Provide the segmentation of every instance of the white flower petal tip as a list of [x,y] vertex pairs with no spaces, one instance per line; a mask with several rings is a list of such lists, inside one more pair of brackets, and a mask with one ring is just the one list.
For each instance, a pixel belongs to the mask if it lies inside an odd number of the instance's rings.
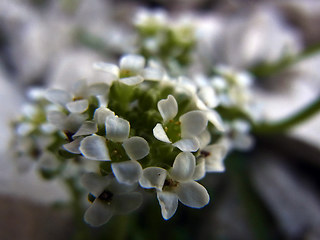
[[204,131],[207,126],[208,120],[207,116],[206,116],[205,112],[199,110],[196,110],[188,112],[180,117],[181,127],[181,134],[182,138],[194,137],[199,135],[200,133]]
[[127,154],[131,160],[138,160],[143,158],[149,154],[150,148],[147,141],[144,138],[136,136],[128,139],[124,140],[123,144],[122,144]]
[[92,204],[86,211],[84,215],[84,218],[85,222],[94,227],[98,227],[101,226],[106,223],[110,220],[114,213],[114,210],[109,206],[102,201],[98,199],[96,199]]
[[211,87],[203,87],[199,90],[198,94],[199,98],[203,101],[206,106],[210,108],[214,108],[219,105],[219,101],[213,88]]
[[87,99],[84,99],[80,100],[69,102],[66,104],[66,107],[70,112],[75,113],[82,113],[86,111],[88,109],[89,103]]
[[163,185],[165,181],[167,175],[167,171],[165,169],[157,167],[149,167],[144,169],[141,177],[139,181],[140,186],[144,188],[155,188],[159,190],[162,190]]
[[164,129],[163,130],[163,126],[159,123],[154,127],[153,132],[154,137],[160,141],[168,143],[172,143],[169,139]]
[[90,135],[96,133],[98,129],[96,123],[92,121],[85,121],[81,126],[79,130],[73,135],[73,137],[86,135]]
[[142,168],[140,164],[136,161],[132,160],[134,161],[128,161],[116,163],[111,164],[112,170],[118,182],[126,184],[132,184],[138,182],[142,174]]
[[83,137],[79,137],[77,138],[73,141],[69,143],[63,145],[63,148],[68,151],[75,154],[81,154],[80,149],[79,151],[80,143],[83,139]]
[[138,75],[136,76],[128,77],[124,78],[120,78],[119,81],[127,85],[131,85],[130,86],[139,84],[144,81],[144,78],[142,76]]
[[114,116],[108,116],[106,119],[105,125],[106,127],[106,137],[111,140],[117,142],[121,142],[128,138],[130,129],[130,125],[128,121],[124,119]]
[[67,118],[66,114],[63,113],[59,111],[51,111],[47,113],[47,121],[52,124],[56,127],[61,130],[64,130],[65,126],[65,122]]
[[217,112],[213,110],[210,110],[206,112],[206,117],[207,115],[208,121],[209,121],[216,127],[218,131],[223,132],[225,132],[226,131],[223,121],[220,116]]
[[96,135],[92,135],[85,138],[81,141],[79,149],[83,156],[89,159],[94,160],[106,161],[110,161],[110,158],[107,146],[106,147],[106,142],[105,138]]
[[160,81],[162,80],[164,76],[164,72],[160,69],[154,68],[148,67],[150,68],[145,68],[142,73],[142,75],[145,80],[152,81]]
[[105,124],[106,120],[107,117],[110,116],[115,116],[115,113],[109,109],[105,107],[100,107],[96,109],[94,113],[94,121],[100,126]]
[[195,158],[192,153],[188,152],[182,152],[178,154],[174,161],[172,169],[170,171],[170,176],[179,181],[184,181],[192,178],[193,174],[194,174],[195,168],[196,163]]
[[141,55],[137,55],[129,54],[131,55],[126,55],[121,58],[120,61],[120,69],[123,70],[129,70],[137,73],[143,69],[145,65],[145,61],[144,57],[140,56]]
[[65,106],[65,104],[72,100],[72,98],[71,94],[63,90],[55,89],[49,89],[45,94],[46,99],[53,103],[59,104],[63,106]]
[[114,77],[118,78],[119,76],[120,71],[118,66],[116,66],[116,65],[103,62],[97,62],[93,64],[93,68],[96,70],[97,70],[109,73],[113,75]]
[[194,181],[187,181],[189,182],[184,182],[180,183],[177,189],[176,189],[179,200],[185,205],[194,208],[201,208],[208,204],[210,199],[209,195],[206,189],[200,184]]
[[170,95],[166,98],[168,99],[163,99],[158,102],[157,106],[160,113],[164,121],[165,122],[166,122],[172,119],[177,115],[178,111],[178,105],[176,99],[171,95]]
[[199,149],[200,145],[198,139],[194,138],[184,138],[186,139],[182,139],[172,144],[174,146],[180,149],[181,151],[186,152],[195,152]]
[[157,197],[161,208],[162,217],[166,220],[170,219],[175,213],[177,209],[178,205],[178,199],[177,195],[169,192],[162,192],[158,191],[157,193]]

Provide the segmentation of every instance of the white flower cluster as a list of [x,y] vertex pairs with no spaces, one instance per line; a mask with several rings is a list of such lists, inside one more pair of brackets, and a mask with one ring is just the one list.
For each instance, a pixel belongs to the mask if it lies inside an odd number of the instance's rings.
[[[110,83],[96,83],[90,84],[80,80],[71,91],[49,89],[36,104],[43,109],[41,121],[25,132],[25,137],[34,139],[44,135],[51,137],[50,145],[38,146],[38,151],[50,153],[60,163],[50,173],[59,177],[62,165],[75,159],[81,160],[77,167],[77,176],[81,176],[81,183],[89,191],[89,199],[92,204],[85,213],[85,221],[93,226],[99,226],[105,223],[115,214],[128,213],[138,208],[142,202],[141,189],[153,189],[157,196],[164,219],[170,219],[176,211],[179,202],[193,208],[201,208],[209,203],[208,191],[198,181],[209,172],[221,172],[225,170],[223,161],[229,150],[232,140],[228,135],[229,125],[222,121],[218,110],[222,101],[213,85],[202,87],[194,81],[183,78],[171,78],[164,72],[163,68],[146,65],[145,59],[138,55],[124,55],[118,65],[101,62],[94,64],[94,68],[112,76],[114,80]],[[23,118],[15,125],[19,133],[25,124],[30,124],[30,119]],[[51,130],[45,133],[38,131],[45,123]],[[88,167],[87,163],[90,163],[96,167]]]

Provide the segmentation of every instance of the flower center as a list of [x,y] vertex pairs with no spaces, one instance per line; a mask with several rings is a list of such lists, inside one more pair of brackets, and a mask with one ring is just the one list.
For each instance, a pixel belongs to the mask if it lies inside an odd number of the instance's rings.
[[113,195],[113,193],[107,190],[104,191],[100,194],[98,198],[103,201],[110,202],[111,202]]
[[203,150],[200,152],[201,156],[203,156],[205,158],[211,155],[210,152],[208,152]]
[[175,188],[179,185],[179,182],[172,179],[166,179],[163,186],[163,190],[169,190]]

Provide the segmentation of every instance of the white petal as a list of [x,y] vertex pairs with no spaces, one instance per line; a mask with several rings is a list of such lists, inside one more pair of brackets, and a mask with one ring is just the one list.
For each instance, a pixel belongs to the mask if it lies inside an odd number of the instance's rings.
[[139,75],[135,76],[122,78],[119,79],[119,81],[127,85],[135,85],[140,83],[144,81],[144,78]]
[[220,116],[217,112],[213,110],[210,110],[206,112],[206,115],[208,119],[219,131],[224,132],[225,130],[225,128],[222,120]]
[[64,130],[67,130],[71,132],[72,133],[77,132],[80,127],[85,120],[86,118],[86,116],[82,114],[76,113],[72,113],[67,116],[67,117],[64,124]]
[[180,149],[181,151],[186,152],[194,152],[198,150],[200,146],[200,145],[199,141],[195,138],[184,138],[186,139],[182,139],[172,144],[174,146]]
[[207,129],[203,131],[197,138],[199,141],[200,145],[200,149],[202,149],[207,146],[210,143],[211,139],[211,135],[210,133]]
[[81,99],[83,100],[72,101],[67,103],[66,106],[66,107],[70,112],[75,113],[82,113],[88,109],[89,104],[87,99]]
[[56,104],[59,104],[63,106],[66,106],[64,105],[72,100],[72,95],[66,91],[57,89],[50,89],[46,92],[45,96],[47,100],[48,99],[51,103],[52,102]]
[[77,81],[76,82],[72,87],[72,92],[74,96],[79,97],[84,97],[86,93],[88,86],[86,80],[82,79]]
[[139,181],[140,178],[142,174],[142,168],[140,164],[136,161],[132,160],[123,162],[115,163],[111,164],[112,170],[117,180],[121,183],[128,184],[132,184]]
[[213,88],[208,86],[204,86],[206,87],[203,87],[199,90],[198,95],[199,97],[205,104],[207,106],[210,108],[215,108],[219,103],[219,101]]
[[194,173],[192,179],[194,180],[198,180],[202,179],[205,175],[206,174],[206,170],[205,159],[203,158],[201,158],[197,160],[197,165],[196,165]]
[[252,148],[254,144],[254,140],[252,136],[248,134],[242,133],[238,133],[234,138],[233,140],[232,138],[232,143],[234,148],[243,151],[249,151],[247,150],[253,149]]
[[106,145],[106,141],[103,137],[95,135],[94,135],[86,137],[82,140],[80,144],[80,148],[79,148],[84,157],[93,160],[110,161],[110,158],[108,150]]
[[176,180],[180,181],[185,181],[189,179],[192,179],[193,174],[194,174],[196,162],[195,164],[195,158],[192,153],[188,152],[182,152],[178,154],[174,161],[172,169],[170,171],[170,176]]
[[178,105],[175,98],[171,95],[170,95],[166,98],[168,99],[163,99],[158,102],[157,106],[160,113],[165,123],[166,122],[172,119],[177,115],[178,109]]
[[16,128],[16,133],[20,136],[25,136],[32,132],[32,131],[36,129],[37,126],[34,124],[27,122],[21,122],[23,123],[19,123]]
[[85,222],[92,226],[97,227],[98,227],[108,222],[113,215],[114,214],[114,210],[109,205],[105,203],[101,200],[100,199],[96,199],[86,211],[84,215],[84,218]]
[[171,218],[174,214],[175,213],[178,206],[178,198],[176,194],[169,192],[164,192],[158,191],[157,193],[157,197],[160,205],[161,207],[161,212],[164,219],[167,220]]
[[79,149],[80,145],[80,143],[83,139],[83,137],[79,137],[77,138],[73,141],[69,143],[63,145],[63,148],[68,151],[75,154],[79,154],[81,153]]
[[130,129],[130,125],[128,121],[124,119],[114,116],[108,116],[106,119],[106,137],[112,141],[121,142],[128,138]]
[[194,181],[191,181],[187,182],[179,183],[178,188],[177,186],[176,192],[180,201],[185,205],[194,208],[199,208],[203,207],[208,204],[210,198],[206,189],[200,184]]
[[106,72],[111,74],[116,78],[120,77],[119,76],[119,67],[113,64],[111,64],[103,62],[96,62],[98,63],[94,63],[93,66],[94,69]]
[[143,70],[142,75],[145,80],[154,81],[160,81],[162,80],[164,76],[164,72],[160,69],[148,67]]
[[144,188],[155,188],[161,190],[162,188],[167,175],[167,171],[165,169],[157,167],[149,167],[144,169],[141,177],[139,181],[139,184]]
[[142,202],[142,196],[140,193],[134,192],[132,193],[128,193],[118,194],[113,197],[112,201],[112,205],[116,213],[121,214],[127,214],[137,209],[141,206]]
[[149,154],[150,149],[148,143],[144,138],[136,136],[130,138],[125,140],[122,144],[126,152],[130,159],[134,160],[138,160],[143,158]]
[[159,123],[154,127],[153,132],[153,134],[155,138],[163,142],[170,143],[171,143],[171,142],[168,137],[164,129],[163,130],[163,126]]
[[207,125],[208,120],[205,113],[199,110],[196,110],[188,112],[180,117],[181,127],[181,134],[182,138],[194,137],[199,135],[202,131],[203,132]]
[[96,83],[89,85],[89,87],[88,92],[90,96],[106,95],[108,91],[109,86],[105,83]]
[[221,172],[225,170],[225,167],[223,162],[226,155],[228,151],[228,146],[222,143],[217,143],[219,144],[213,144],[208,146],[201,151],[202,154],[203,152],[205,157],[206,171],[209,172]]
[[99,197],[102,192],[110,185],[112,178],[111,178],[108,176],[101,176],[95,173],[86,173],[81,176],[80,181],[81,185],[85,187],[87,190],[88,191],[96,197]]
[[137,72],[141,71],[144,67],[145,63],[145,58],[139,55],[124,55],[120,60],[120,69],[123,70],[129,70],[137,73]]
[[90,135],[96,133],[98,129],[96,123],[92,121],[87,121],[83,122],[81,126],[77,132],[73,135],[73,137],[86,135]]
[[136,189],[138,185],[137,183],[129,184],[120,183],[117,179],[113,177],[108,186],[108,190],[115,194],[121,194],[131,192]]
[[56,127],[61,130],[64,130],[65,126],[65,122],[67,118],[67,115],[59,111],[51,111],[47,113],[47,121],[52,124]]
[[109,109],[105,107],[100,107],[96,109],[94,113],[94,121],[100,126],[105,125],[106,119],[109,116],[113,116],[115,115],[114,112]]
[[53,131],[54,133],[57,129],[53,124],[49,123],[45,122],[47,123],[44,123],[40,125],[40,129],[43,133],[48,134],[53,134]]

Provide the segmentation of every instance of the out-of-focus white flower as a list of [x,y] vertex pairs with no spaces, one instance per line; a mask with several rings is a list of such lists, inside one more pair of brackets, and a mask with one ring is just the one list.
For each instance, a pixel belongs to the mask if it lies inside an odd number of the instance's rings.
[[112,64],[101,62],[97,62],[92,66],[97,70],[103,71],[108,73],[112,75],[114,79],[128,85],[135,85],[140,83],[144,81],[145,79],[148,80],[158,81],[162,79],[164,73],[159,69],[149,67],[145,68],[145,58],[139,55],[125,55],[120,59],[119,66]]
[[46,98],[53,103],[58,104],[66,108],[69,112],[74,113],[83,113],[88,109],[89,105],[89,96],[103,96],[107,94],[108,85],[103,83],[99,83],[87,85],[86,81],[78,81],[74,86],[72,93],[68,91],[57,89],[52,89],[48,90],[46,94]]
[[234,120],[234,121],[230,123],[227,127],[228,128],[227,132],[228,139],[227,137],[231,149],[235,149],[243,151],[251,150],[254,144],[254,140],[250,133],[250,125],[247,121],[241,120]]
[[198,160],[200,159],[204,159],[205,167],[205,171],[208,172],[221,172],[225,171],[224,160],[226,156],[230,149],[229,142],[223,139],[218,142],[210,145],[206,146],[200,150],[200,157],[199,155]]
[[131,212],[135,210],[140,206],[142,202],[142,198],[141,194],[136,192],[132,192],[136,187],[136,185],[126,185],[118,183],[116,179],[109,176],[104,177],[93,173],[86,173],[81,178],[81,184],[95,197],[90,207],[86,211],[84,216],[84,220],[89,224],[96,227],[100,226],[104,224],[109,221],[112,216],[116,214],[126,214]]

